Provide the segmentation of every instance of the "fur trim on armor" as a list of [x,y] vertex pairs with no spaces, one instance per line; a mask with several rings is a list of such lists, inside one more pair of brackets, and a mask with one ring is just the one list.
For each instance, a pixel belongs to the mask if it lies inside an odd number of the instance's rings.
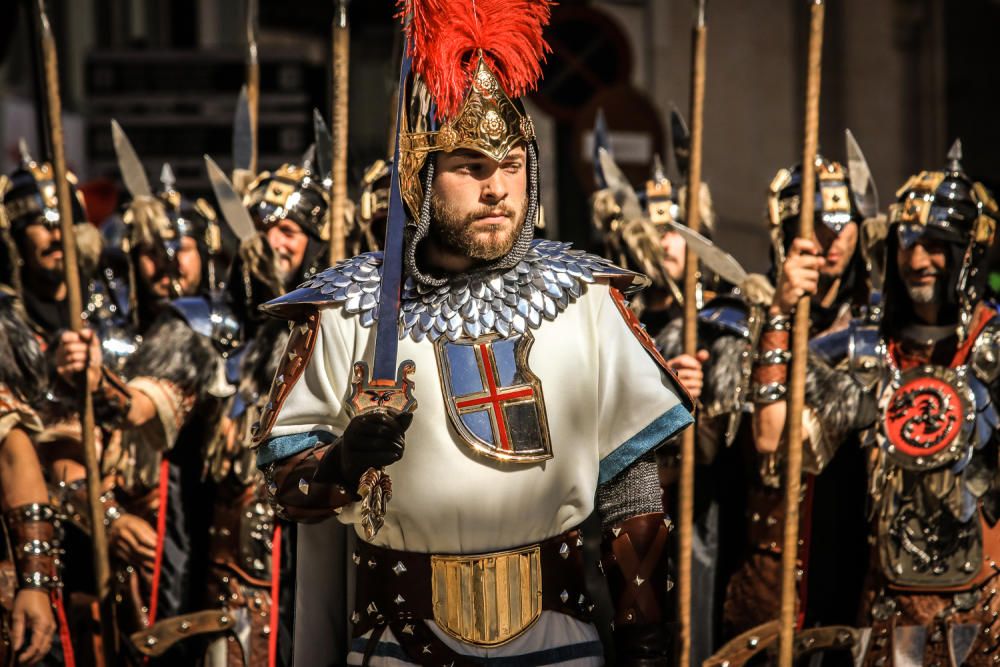
[[8,296],[0,296],[0,382],[8,387],[23,400],[30,402],[45,393],[48,384],[46,359],[16,300]]
[[243,397],[262,396],[266,394],[275,375],[285,349],[289,335],[289,331],[286,323],[278,320],[268,320],[259,330],[257,336],[249,346],[241,362],[239,392]]
[[861,431],[873,425],[877,415],[876,405],[869,393],[852,377],[847,373],[836,371],[814,356],[810,355],[806,375],[805,398],[806,404],[819,422],[820,432],[819,442],[809,442],[807,459],[812,456],[815,469],[808,472],[819,473],[832,458],[840,444],[852,433]]
[[224,373],[223,360],[208,339],[194,332],[183,320],[173,316],[160,319],[137,352],[129,360],[124,371],[127,377],[149,376],[169,381],[175,385],[186,395],[194,396],[197,403],[209,395],[208,391],[220,373]]

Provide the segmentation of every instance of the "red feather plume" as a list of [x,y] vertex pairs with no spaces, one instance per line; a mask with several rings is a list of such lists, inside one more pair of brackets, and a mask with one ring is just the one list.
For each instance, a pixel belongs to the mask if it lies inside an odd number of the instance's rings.
[[477,51],[482,50],[485,60],[508,95],[517,98],[534,89],[541,74],[541,66],[551,49],[542,36],[542,31],[549,21],[553,0],[397,0],[399,16],[409,20],[406,29],[413,68],[423,79],[436,102],[438,119],[448,119],[457,114],[466,94],[475,64]]

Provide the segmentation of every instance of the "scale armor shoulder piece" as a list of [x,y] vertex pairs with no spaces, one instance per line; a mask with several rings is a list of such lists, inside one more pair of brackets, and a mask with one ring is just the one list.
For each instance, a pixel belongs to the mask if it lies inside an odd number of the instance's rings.
[[[552,320],[585,292],[587,284],[605,280],[626,294],[634,293],[650,283],[644,276],[621,268],[600,257],[572,249],[568,243],[536,240],[522,262],[504,273],[464,274],[439,287],[424,286],[407,277],[402,288],[400,319],[401,338],[408,336],[417,341],[445,336],[452,341],[464,335],[474,338],[494,332],[504,337],[539,327],[544,320]],[[382,253],[367,253],[339,263],[306,282],[298,289],[263,306],[264,311],[276,317],[299,320],[305,311],[326,305],[340,305],[349,313],[358,315],[363,326],[372,326],[377,316],[382,260]]]

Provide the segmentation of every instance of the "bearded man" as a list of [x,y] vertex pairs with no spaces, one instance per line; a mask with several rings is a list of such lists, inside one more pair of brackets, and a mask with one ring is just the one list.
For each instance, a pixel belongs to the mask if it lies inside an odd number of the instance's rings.
[[[961,164],[961,146],[955,142],[944,170],[920,171],[899,188],[897,202],[890,207],[884,247],[884,317],[874,339],[877,344],[863,347],[876,351],[873,401],[878,405],[878,417],[865,442],[869,450],[869,539],[873,546],[861,617],[862,624],[873,627],[864,665],[960,664],[975,667],[1000,663],[997,547],[1000,542],[1000,490],[997,483],[997,446],[1000,319],[993,304],[985,299],[989,250],[995,239],[999,208],[990,193],[966,174]],[[859,365],[851,364],[852,375],[858,376]]]
[[[616,601],[615,648],[618,664],[665,664],[672,654],[662,626],[668,584],[665,551],[668,529],[662,512],[654,450],[691,422],[690,401],[626,305],[623,294],[646,282],[642,277],[562,244],[531,240],[539,212],[538,152],[530,119],[515,96],[535,85],[550,3],[448,3],[449,22],[434,16],[440,7],[407,2],[414,70],[401,81],[401,118],[385,254],[364,254],[330,268],[265,309],[295,324],[255,436],[269,491],[283,514],[308,522],[335,516],[358,532],[350,664],[468,664],[497,656],[521,664],[603,664],[605,652],[589,617],[594,605],[585,590],[579,525],[596,506],[606,530],[604,568]],[[341,658],[329,642],[337,629],[327,613],[340,602],[331,568],[330,524],[300,526],[296,664],[320,664]],[[398,381],[368,380],[368,365],[396,367],[398,345]],[[425,41],[458,43],[460,48],[444,56]],[[392,295],[396,269],[405,273],[398,302]]]

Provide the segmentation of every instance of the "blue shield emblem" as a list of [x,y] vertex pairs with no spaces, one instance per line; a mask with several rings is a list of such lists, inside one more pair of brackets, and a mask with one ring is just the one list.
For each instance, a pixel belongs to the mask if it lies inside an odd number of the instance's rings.
[[477,452],[497,460],[513,462],[535,462],[551,458],[552,454],[541,383],[528,367],[527,360],[533,338],[530,331],[505,338],[493,334],[475,339],[462,338],[452,342],[443,337],[435,343],[445,402],[451,423],[465,442]]

